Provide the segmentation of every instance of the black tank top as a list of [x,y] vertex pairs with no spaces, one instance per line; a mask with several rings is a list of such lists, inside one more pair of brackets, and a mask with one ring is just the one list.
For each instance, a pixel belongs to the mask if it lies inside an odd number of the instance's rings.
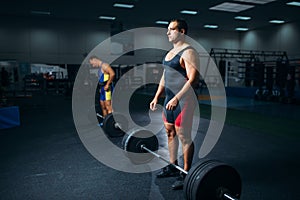
[[193,48],[189,46],[188,46],[176,54],[171,60],[167,61],[164,57],[163,64],[165,72],[164,73],[165,87],[165,91],[166,95],[172,95],[172,96],[180,91],[188,79],[186,69],[181,66],[180,63],[180,59],[183,53],[186,49]]

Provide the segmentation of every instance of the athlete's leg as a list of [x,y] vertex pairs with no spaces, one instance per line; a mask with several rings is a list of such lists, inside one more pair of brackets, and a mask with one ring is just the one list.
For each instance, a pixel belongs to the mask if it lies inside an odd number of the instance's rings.
[[166,123],[164,123],[165,128],[167,135],[168,143],[168,147],[170,159],[170,162],[174,164],[177,164],[178,149],[179,143],[178,137],[176,136],[176,132],[174,124]]
[[108,113],[107,109],[106,108],[105,101],[101,100],[100,99],[100,103],[102,111],[102,116],[105,117]]
[[106,105],[104,105],[107,112],[107,114],[113,113],[112,112],[112,94],[113,88],[111,85],[110,88],[106,91],[104,91],[104,100],[105,98],[104,104]]
[[192,131],[193,119],[194,111],[196,107],[196,103],[194,102],[189,98],[188,98],[181,104],[182,108],[175,121],[175,130],[178,137],[182,145],[182,149],[184,164],[184,170],[188,171],[191,167],[194,153],[194,145],[192,139]]
[[111,100],[106,100],[105,102],[104,100],[104,104],[107,114],[113,113],[112,112],[112,107]]
[[194,153],[194,144],[192,140],[191,133],[191,127],[180,127],[176,126],[175,129],[178,137],[182,145],[182,149],[184,166],[184,170],[188,171],[191,167]]
[[106,92],[102,86],[100,89],[100,103],[102,111],[102,116],[105,117],[108,113],[106,107],[105,100],[106,102],[106,96],[105,94]]

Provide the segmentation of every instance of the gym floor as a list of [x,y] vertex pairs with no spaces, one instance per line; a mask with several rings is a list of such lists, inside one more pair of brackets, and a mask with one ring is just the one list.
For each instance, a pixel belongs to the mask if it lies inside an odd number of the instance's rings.
[[[183,191],[173,191],[170,187],[176,178],[156,179],[155,175],[157,171],[139,174],[121,172],[106,166],[94,158],[86,149],[79,138],[73,120],[71,99],[58,95],[51,95],[35,94],[31,97],[12,99],[12,103],[19,106],[21,123],[19,127],[1,130],[0,137],[0,199],[99,199],[103,200],[118,199],[148,199],[152,200],[183,199]],[[300,194],[298,190],[300,174],[300,155],[299,146],[300,142],[299,131],[300,125],[298,115],[300,109],[299,105],[293,105],[265,102],[255,102],[254,100],[238,98],[228,98],[228,107],[226,123],[219,141],[207,157],[221,160],[236,168],[241,175],[243,184],[241,199],[247,200],[260,199],[264,200],[285,199],[300,199]],[[203,137],[210,121],[205,116],[206,104],[204,100],[200,106],[205,111],[201,114],[199,135]],[[137,110],[136,114],[143,118],[143,113]]]

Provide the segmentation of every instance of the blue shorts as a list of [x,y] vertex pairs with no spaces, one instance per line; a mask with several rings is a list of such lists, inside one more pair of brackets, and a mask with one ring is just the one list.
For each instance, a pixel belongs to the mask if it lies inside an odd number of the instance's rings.
[[109,89],[105,91],[104,88],[104,86],[100,87],[99,91],[100,93],[100,101],[104,101],[111,100],[112,97],[113,87],[114,86],[110,85]]

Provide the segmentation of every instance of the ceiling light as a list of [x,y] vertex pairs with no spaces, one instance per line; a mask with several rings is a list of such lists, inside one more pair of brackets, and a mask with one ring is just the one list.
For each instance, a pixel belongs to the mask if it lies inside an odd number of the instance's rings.
[[219,4],[208,9],[213,10],[223,11],[232,12],[240,12],[254,7],[253,5],[249,5],[234,3],[225,2],[220,4]]
[[183,10],[179,12],[182,14],[186,14],[195,15],[197,14],[197,11],[187,10]]
[[205,28],[215,29],[219,27],[216,25],[212,25],[206,24],[208,25],[204,25],[204,29]]
[[31,14],[38,15],[50,15],[52,14],[48,11],[31,11]]
[[116,3],[112,5],[115,7],[124,8],[132,8],[135,6],[131,4],[130,4]]
[[252,18],[248,16],[237,16],[233,19],[242,20],[249,20]]
[[234,29],[237,31],[248,31],[250,29],[242,27],[239,27]]
[[296,2],[295,1],[286,3],[288,5],[296,6],[300,6],[300,2]]
[[236,0],[234,1],[244,2],[258,4],[264,4],[269,3],[277,0]]
[[107,16],[99,16],[99,19],[111,20],[115,20],[116,18],[117,17]]
[[167,21],[166,21],[159,20],[154,23],[158,24],[162,24],[166,25],[170,23]]
[[281,24],[285,22],[286,21],[280,20],[271,20],[269,21],[270,23]]

